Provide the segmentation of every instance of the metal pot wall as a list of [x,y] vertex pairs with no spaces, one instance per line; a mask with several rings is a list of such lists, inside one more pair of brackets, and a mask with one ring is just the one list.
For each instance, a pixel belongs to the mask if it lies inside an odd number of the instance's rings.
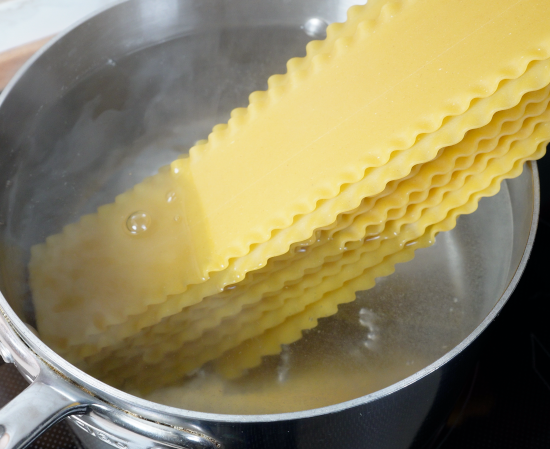
[[[475,340],[502,308],[520,278],[532,246],[537,222],[539,193],[536,165],[531,163],[520,178],[506,182],[506,201],[512,210],[513,224],[509,242],[510,260],[494,262],[503,285],[499,293],[480,300],[482,315],[463,341],[428,366],[401,381],[369,395],[335,405],[299,412],[264,415],[227,415],[195,412],[153,403],[115,389],[75,368],[47,347],[25,323],[33,323],[30,293],[25,283],[29,248],[83,213],[89,213],[157,168],[178,156],[172,144],[168,150],[155,151],[155,167],[150,167],[147,149],[165,130],[162,125],[173,114],[187,114],[179,133],[186,136],[179,151],[206,135],[212,125],[224,120],[231,108],[246,105],[246,93],[263,87],[269,74],[284,72],[285,60],[302,52],[308,39],[322,37],[327,22],[343,21],[350,2],[342,0],[270,0],[137,0],[120,4],[84,22],[56,40],[28,63],[0,96],[0,274],[0,351],[5,362],[14,363],[32,385],[0,411],[0,449],[22,448],[55,422],[67,417],[85,447],[150,449],[163,447],[249,449],[334,447],[405,448],[420,444],[440,423],[462,386],[475,350]],[[139,67],[118,61],[140,52],[152,59]],[[132,176],[120,176],[128,162],[143,159]],[[140,151],[118,150],[137,140]],[[209,65],[213,59],[217,60],[214,71]],[[478,214],[491,212],[482,207]]]

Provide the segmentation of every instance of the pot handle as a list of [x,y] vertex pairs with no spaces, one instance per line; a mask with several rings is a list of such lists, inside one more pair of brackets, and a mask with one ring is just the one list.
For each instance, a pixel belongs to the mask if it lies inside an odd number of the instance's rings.
[[33,441],[54,424],[70,415],[83,414],[87,412],[91,404],[83,392],[46,367],[44,363],[30,351],[17,336],[5,318],[0,313],[0,354],[6,363],[14,363],[27,380],[32,381],[31,385],[0,410],[0,449],[22,449]]
[[87,411],[88,405],[81,403],[62,393],[53,386],[38,379],[0,410],[0,449],[20,449],[25,447],[49,428],[59,421],[70,415],[81,414]]
[[[196,425],[188,423],[185,428],[181,427],[172,428],[155,422],[146,422],[99,402],[90,394],[74,385],[28,348],[10,324],[9,316],[3,310],[0,303],[0,356],[8,363],[14,363],[19,371],[32,384],[0,410],[0,449],[23,449],[54,424],[71,415],[86,415],[86,422],[77,419],[73,422],[88,433],[117,448],[128,449],[128,447],[145,448],[153,448],[224,449],[223,444],[205,433]],[[117,435],[119,429],[125,429],[128,440],[124,442],[112,440],[103,430],[107,426],[116,429],[112,434]]]

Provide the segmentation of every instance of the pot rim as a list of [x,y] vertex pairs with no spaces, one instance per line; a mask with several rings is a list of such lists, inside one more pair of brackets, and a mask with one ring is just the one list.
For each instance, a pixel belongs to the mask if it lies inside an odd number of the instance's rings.
[[[442,367],[468,347],[487,327],[499,313],[512,294],[522,275],[532,250],[538,223],[540,203],[540,185],[536,161],[527,163],[532,175],[533,205],[532,220],[527,241],[519,264],[505,291],[487,316],[470,334],[451,350],[431,364],[410,376],[385,388],[361,397],[329,406],[302,411],[273,414],[252,415],[222,414],[199,412],[164,405],[140,398],[112,387],[85,373],[68,362],[42,342],[25,324],[16,314],[0,291],[0,311],[22,341],[32,352],[31,357],[37,357],[87,394],[104,404],[109,405],[126,413],[149,420],[148,414],[155,413],[155,422],[158,416],[190,419],[214,422],[264,423],[269,422],[290,421],[334,413],[372,402],[387,396],[416,382]],[[111,9],[128,2],[128,0],[120,0],[84,18],[71,28],[55,37],[28,60],[11,80],[0,95],[0,109],[14,87],[36,60],[43,56],[49,49],[90,19]]]

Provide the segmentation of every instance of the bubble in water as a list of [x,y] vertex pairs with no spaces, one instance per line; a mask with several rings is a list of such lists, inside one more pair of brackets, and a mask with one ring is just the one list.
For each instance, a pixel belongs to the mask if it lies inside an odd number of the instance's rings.
[[363,341],[363,343],[364,347],[371,350],[375,350],[376,349],[376,345],[375,342],[369,339],[367,339]]
[[372,331],[367,334],[367,339],[373,341],[377,340],[378,338],[378,334]]
[[361,326],[365,327],[372,328],[376,319],[376,315],[370,310],[366,308],[361,308],[359,312],[359,322]]
[[290,350],[288,345],[282,345],[282,349],[280,357],[280,362],[277,368],[277,377],[279,382],[282,383],[287,380],[290,368]]
[[326,29],[328,26],[328,22],[321,18],[314,17],[307,20],[301,27],[307,35],[313,38],[318,39],[324,39],[326,36]]
[[173,202],[176,198],[176,193],[174,192],[169,192],[166,197],[168,203],[169,203]]
[[379,326],[376,324],[377,318],[376,314],[372,311],[366,308],[362,308],[359,312],[359,321],[360,325],[368,329],[365,339],[363,341],[363,345],[368,349],[373,350],[377,350],[377,342],[379,339]]
[[149,215],[145,212],[141,211],[137,211],[130,215],[127,220],[126,224],[129,231],[134,235],[139,234],[145,232],[149,228],[151,220]]
[[110,59],[107,61],[107,65],[111,66],[115,66],[116,65],[115,61],[114,61],[111,59]]
[[456,303],[460,302],[459,301],[459,299],[455,297],[454,299],[453,297],[453,302]]
[[298,253],[305,253],[307,251],[307,247],[301,247],[299,246],[295,248],[295,252]]

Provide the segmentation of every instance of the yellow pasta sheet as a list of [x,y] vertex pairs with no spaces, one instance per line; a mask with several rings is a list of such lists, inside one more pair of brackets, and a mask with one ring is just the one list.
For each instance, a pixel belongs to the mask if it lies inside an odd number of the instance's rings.
[[[146,309],[146,313],[135,313],[123,324],[106,329],[95,338],[86,336],[91,345],[85,349],[93,354],[99,348],[114,344],[127,336],[135,334],[142,328],[160,321],[164,317],[179,312],[184,307],[198,303],[206,296],[219,292],[221,281],[214,275],[206,282],[191,286],[185,294],[168,296],[168,300],[159,298],[157,306],[153,305]],[[550,74],[550,66],[547,60],[532,63],[520,79],[502,82],[498,91],[489,98],[476,101],[466,113],[454,119],[469,123],[475,122],[489,110],[493,113],[508,106],[512,107],[519,103],[523,94],[536,88],[548,85]],[[86,311],[85,306],[89,307],[90,316],[93,316],[93,310],[97,310],[97,304],[91,299],[74,311],[70,310],[65,314],[52,307],[55,303],[55,298],[42,298],[36,301],[36,294],[53,294],[58,292],[52,289],[33,287],[38,316],[48,316],[47,323],[52,329],[50,341],[63,354],[65,341],[54,340],[59,334],[59,328],[64,332],[69,331],[63,323],[63,319],[67,320],[74,315],[78,316],[82,310]],[[56,250],[53,254],[71,267],[84,269],[81,263],[68,253],[61,245],[65,244],[73,252],[79,253],[71,240],[60,236],[53,236],[58,238]],[[66,282],[66,270],[56,265],[56,259],[52,260],[52,252],[46,252],[44,246],[33,248],[40,254],[46,253],[49,257],[48,272],[44,273],[40,272],[38,277],[50,283],[52,277],[59,276],[58,282],[62,283]],[[407,152],[398,152],[391,161],[396,165],[402,164]],[[368,188],[370,181],[367,176],[363,181],[346,189],[350,191],[357,186],[359,190],[364,187]],[[450,118],[438,131],[442,132],[451,132],[454,121]],[[429,149],[434,144],[433,140],[427,137],[417,143]],[[326,213],[332,202],[328,201],[319,206],[318,213]],[[116,286],[125,285],[124,271],[119,279],[114,279]],[[103,249],[96,239],[88,244],[94,248]],[[39,262],[39,269],[46,265],[46,261],[36,258],[32,262]],[[111,268],[116,271],[116,260],[113,255]],[[376,180],[376,169],[367,173]],[[79,340],[75,338],[69,342],[76,346]],[[45,333],[42,325],[40,334],[45,338]],[[139,301],[135,301],[134,307],[139,307]],[[151,280],[144,272],[144,278]],[[112,251],[120,256],[120,251]],[[31,262],[31,275],[33,272],[33,266]],[[77,287],[80,283],[76,283],[72,286]],[[177,260],[171,259],[175,265]],[[156,191],[159,197],[161,191]],[[255,249],[251,254],[257,254]],[[54,328],[56,322],[59,326]],[[43,308],[42,314],[39,309]],[[58,270],[53,270],[57,266]]]
[[[257,272],[254,281],[245,283],[245,289],[238,283],[235,288],[213,297],[206,298],[195,307],[190,307],[116,346],[110,347],[97,356],[89,359],[93,365],[109,357],[112,363],[123,365],[129,357],[140,356],[151,363],[180,348],[184,343],[198,339],[209,329],[215,328],[215,335],[223,335],[219,330],[222,321],[239,313],[246,307],[248,315],[243,312],[232,328],[238,329],[245,316],[250,316],[251,305],[268,295],[273,295],[288,285],[300,282],[306,273],[319,268],[329,258],[338,257],[353,244],[365,238],[371,238],[377,243],[390,236],[404,224],[416,218],[411,212],[427,207],[430,201],[440,200],[445,193],[461,187],[466,177],[477,171],[484,170],[484,162],[500,155],[505,146],[503,142],[505,136],[510,136],[508,140],[524,138],[531,133],[534,124],[547,119],[550,87],[527,94],[519,105],[513,109],[497,113],[490,124],[481,129],[470,131],[462,142],[446,149],[433,161],[418,167],[405,180],[388,185],[382,194],[364,201],[354,213],[340,217],[337,226],[323,232],[317,243],[307,247],[297,247],[301,252],[293,252],[277,267],[263,273]],[[410,209],[415,204],[420,206],[416,209]]]
[[[347,251],[339,260],[327,263],[319,270],[287,290],[283,290],[279,296],[261,302],[270,304],[258,310],[247,309],[236,317],[241,320],[236,323],[224,323],[212,330],[213,334],[184,346],[176,352],[161,360],[156,369],[139,369],[144,363],[135,361],[111,372],[106,379],[115,384],[120,384],[120,377],[135,376],[125,383],[125,388],[135,388],[159,384],[158,371],[165,373],[161,377],[165,382],[174,381],[206,362],[220,356],[226,351],[248,339],[262,335],[266,331],[269,336],[275,331],[269,331],[289,319],[291,323],[303,323],[299,326],[283,325],[284,332],[278,334],[279,344],[295,341],[301,335],[301,331],[315,326],[318,318],[337,312],[337,305],[354,300],[356,290],[349,289],[348,281],[359,274],[364,281],[362,289],[369,288],[374,284],[374,277],[392,273],[394,264],[383,261],[407,260],[406,252],[396,259],[391,256],[401,252],[404,246],[413,242],[429,231],[416,246],[427,246],[434,238],[437,232],[452,229],[459,214],[473,212],[482,196],[493,195],[498,192],[502,179],[519,175],[524,161],[541,157],[550,136],[550,111],[541,116],[527,120],[521,132],[516,135],[502,138],[494,152],[479,155],[470,169],[463,171],[462,187],[444,192],[435,189],[431,196],[443,198],[433,200],[433,205],[414,205],[408,213],[412,216],[420,214],[418,221],[411,220],[398,230],[395,238],[372,240],[367,240],[359,248]],[[229,353],[219,365],[224,374],[232,376],[258,363],[263,355],[272,354],[264,348],[274,348],[272,343],[265,345],[261,336],[258,343],[254,340],[247,344],[253,348],[261,348],[255,352],[250,349],[244,350],[240,347]],[[324,294],[331,289],[338,288],[345,284],[348,295],[340,294],[325,302]],[[374,269],[376,275],[362,276],[363,271],[378,264],[382,266]],[[149,377],[151,372],[155,373],[154,379]],[[300,317],[288,318],[301,313]],[[103,364],[101,370],[109,366]]]
[[[467,131],[488,124],[496,111],[516,106],[524,93],[547,86],[550,30],[544,21],[550,9],[548,1],[518,0],[408,0],[384,3],[376,19],[355,17],[355,32],[339,37],[337,29],[326,45],[311,46],[306,61],[301,61],[282,78],[277,78],[266,92],[253,93],[248,109],[235,111],[227,127],[217,127],[206,144],[191,149],[190,159],[180,159],[99,210],[33,249],[29,272],[41,338],[61,352],[73,345],[109,346],[139,331],[143,323],[150,325],[243,279],[247,272],[263,267],[271,257],[286,253],[292,243],[309,239],[317,229],[333,224],[339,214],[356,209],[364,197],[378,195],[390,181],[406,177],[414,166],[434,159],[441,148],[458,143]],[[136,212],[145,215],[146,232],[128,233],[127,222]],[[176,301],[166,302],[171,295],[179,295]],[[162,304],[152,313],[149,307]]]
[[[247,340],[232,350],[225,353],[216,363],[216,370],[228,378],[240,376],[244,371],[260,364],[262,357],[280,353],[281,345],[293,343],[302,337],[302,332],[317,325],[318,319],[335,314],[338,310],[337,305],[355,300],[355,292],[370,288],[375,284],[369,279],[392,274],[395,263],[411,260],[414,254],[409,254],[409,259],[404,251],[397,260],[390,257],[381,264],[378,272],[370,276],[362,275],[351,280],[336,280],[332,286],[342,285],[337,289],[324,294],[321,300],[307,306],[302,313],[293,315],[286,319],[283,323],[268,330],[259,336]],[[550,138],[550,127],[544,123],[544,141],[536,147],[536,152],[529,157],[516,161],[509,173],[498,177],[485,189],[472,195],[469,202],[456,211],[452,212],[446,220],[429,228],[425,236],[413,244],[413,250],[430,246],[433,242],[437,233],[450,230],[455,226],[457,215],[473,212],[477,207],[478,200],[485,196],[492,196],[499,191],[501,181],[506,178],[511,178],[520,176],[525,160],[538,159],[544,155]],[[144,387],[148,381],[138,374],[128,386],[140,389]],[[167,384],[177,380],[178,371],[166,373],[167,378],[162,380]],[[180,379],[185,371],[179,369]],[[177,360],[173,362],[178,366]],[[530,148],[534,143],[529,143]]]

